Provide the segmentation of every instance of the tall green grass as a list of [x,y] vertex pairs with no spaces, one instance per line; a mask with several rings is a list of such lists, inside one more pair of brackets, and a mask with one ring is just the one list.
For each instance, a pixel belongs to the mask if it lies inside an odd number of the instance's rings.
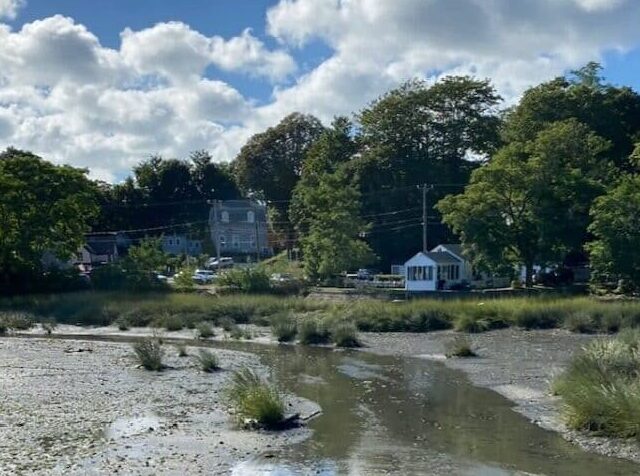
[[565,372],[554,381],[553,389],[563,400],[565,417],[569,426],[576,429],[591,431],[608,436],[640,439],[640,332],[626,330],[616,338],[596,340],[592,342],[576,355]]
[[0,311],[26,313],[41,319],[49,318],[61,323],[88,325],[124,324],[129,327],[156,325],[167,329],[192,328],[203,321],[215,326],[222,324],[230,328],[237,324],[251,323],[265,326],[276,325],[283,315],[289,315],[300,321],[310,315],[333,322],[337,319],[354,322],[359,331],[388,332],[429,332],[452,328],[461,332],[484,332],[511,326],[526,329],[564,328],[576,332],[616,332],[621,329],[640,327],[640,302],[608,302],[588,297],[566,298],[532,297],[493,299],[440,300],[422,299],[400,302],[393,302],[368,299],[347,303],[268,295],[228,295],[215,297],[206,295],[170,293],[154,294],[138,294],[95,292],[32,296],[0,300]]

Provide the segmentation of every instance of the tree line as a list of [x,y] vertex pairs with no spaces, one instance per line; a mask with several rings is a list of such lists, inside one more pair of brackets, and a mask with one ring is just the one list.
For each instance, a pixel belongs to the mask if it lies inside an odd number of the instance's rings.
[[[515,106],[505,109],[491,81],[462,76],[446,77],[432,84],[414,79],[380,97],[351,117],[338,117],[327,127],[311,115],[292,113],[275,126],[251,137],[231,163],[218,163],[205,151],[195,152],[186,160],[151,157],[134,168],[131,176],[117,185],[89,181],[84,171],[52,165],[26,152],[9,149],[0,156],[0,221],[0,268],[5,282],[25,265],[33,274],[39,270],[35,258],[46,248],[62,254],[73,251],[85,230],[158,230],[150,234],[178,231],[205,237],[209,200],[252,196],[268,202],[275,247],[279,248],[301,247],[308,276],[319,281],[345,270],[373,264],[382,268],[405,260],[422,248],[422,186],[427,185],[429,248],[444,242],[461,242],[477,268],[501,273],[523,265],[530,285],[533,265],[567,265],[590,260],[595,282],[624,282],[629,289],[640,286],[640,95],[631,88],[606,83],[596,62],[576,71],[528,89]],[[47,193],[38,193],[38,180],[56,183]],[[44,238],[35,244],[25,226]],[[21,207],[31,206],[33,214],[25,214]]]

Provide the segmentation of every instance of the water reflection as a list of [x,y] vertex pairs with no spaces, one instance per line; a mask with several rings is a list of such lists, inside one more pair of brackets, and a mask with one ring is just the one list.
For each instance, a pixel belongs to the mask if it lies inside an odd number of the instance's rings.
[[502,475],[506,474],[611,475],[639,474],[640,467],[630,462],[586,453],[551,432],[543,430],[512,410],[510,402],[493,392],[471,386],[462,374],[435,363],[417,359],[380,356],[359,352],[344,352],[296,347],[263,347],[249,344],[249,350],[260,355],[264,362],[274,369],[274,376],[284,388],[293,393],[318,402],[325,412],[310,423],[314,435],[308,440],[285,450],[270,459],[252,459],[236,467],[234,474],[260,474],[279,475],[302,474],[463,474]]

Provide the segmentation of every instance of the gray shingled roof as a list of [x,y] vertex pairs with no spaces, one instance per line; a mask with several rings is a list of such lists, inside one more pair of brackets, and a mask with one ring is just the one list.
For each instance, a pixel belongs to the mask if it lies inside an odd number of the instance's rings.
[[460,261],[449,253],[443,252],[428,252],[423,254],[438,264],[460,264]]

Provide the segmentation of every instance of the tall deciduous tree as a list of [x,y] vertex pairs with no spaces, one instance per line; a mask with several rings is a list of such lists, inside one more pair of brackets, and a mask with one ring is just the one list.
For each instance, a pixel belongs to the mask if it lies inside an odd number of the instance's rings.
[[359,191],[348,182],[346,175],[340,172],[323,174],[315,187],[305,192],[305,203],[308,214],[305,221],[306,229],[301,241],[304,258],[305,271],[312,280],[327,279],[339,273],[363,266],[372,262],[375,258],[368,245],[359,238],[360,233],[366,230],[366,223],[359,217]]
[[[435,222],[439,214],[432,206],[446,194],[461,188],[458,184],[466,184],[477,162],[468,159],[485,158],[498,147],[500,122],[497,106],[500,99],[490,82],[466,77],[448,77],[430,86],[420,81],[411,81],[383,96],[359,114],[363,146],[362,154],[349,165],[350,171],[357,179],[364,198],[363,209],[370,215],[391,216],[404,227],[394,231],[393,227],[379,228],[368,240],[384,264],[403,260],[420,248],[422,243],[420,225],[407,229],[408,220],[421,218],[422,194],[415,185],[440,184],[428,192],[429,214]],[[440,227],[431,230],[430,246],[448,237],[446,228]],[[388,214],[403,210],[407,211],[396,215]]]
[[438,204],[445,222],[460,236],[465,246],[478,264],[493,268],[507,264],[524,266],[526,270],[526,283],[531,286],[532,266],[560,262],[568,252],[581,247],[587,237],[588,211],[594,199],[605,191],[605,186],[616,177],[602,157],[608,148],[608,143],[591,132],[585,125],[570,120],[553,124],[539,134],[534,142],[526,144],[515,142],[501,149],[488,164],[475,171],[463,194],[447,197]]
[[8,288],[26,288],[30,279],[35,278],[42,269],[42,253],[49,252],[62,259],[68,258],[75,253],[84,241],[84,234],[88,229],[88,223],[97,212],[96,189],[86,175],[87,171],[66,166],[57,166],[33,154],[13,149],[9,149],[0,154],[0,283]]
[[640,133],[640,94],[628,87],[618,87],[604,83],[600,75],[601,67],[596,63],[590,63],[569,77],[560,77],[527,90],[520,102],[507,116],[504,137],[507,142],[515,141],[524,142],[535,140],[538,133],[552,123],[572,118],[586,125],[597,134],[611,143],[611,148],[606,158],[621,170],[629,170],[628,158]]
[[285,118],[276,126],[253,136],[241,150],[234,163],[234,169],[238,183],[245,193],[254,192],[261,198],[271,203],[272,217],[277,229],[285,236],[286,245],[292,241],[291,227],[288,222],[288,209],[293,190],[297,183],[302,172],[303,162],[310,148],[323,132],[324,128],[318,119],[312,116],[294,113]]
[[590,256],[593,280],[597,283],[615,280],[625,280],[627,289],[640,290],[640,176],[636,175],[623,178],[620,184],[596,200],[591,211],[592,221],[589,229],[596,239],[588,245]]

